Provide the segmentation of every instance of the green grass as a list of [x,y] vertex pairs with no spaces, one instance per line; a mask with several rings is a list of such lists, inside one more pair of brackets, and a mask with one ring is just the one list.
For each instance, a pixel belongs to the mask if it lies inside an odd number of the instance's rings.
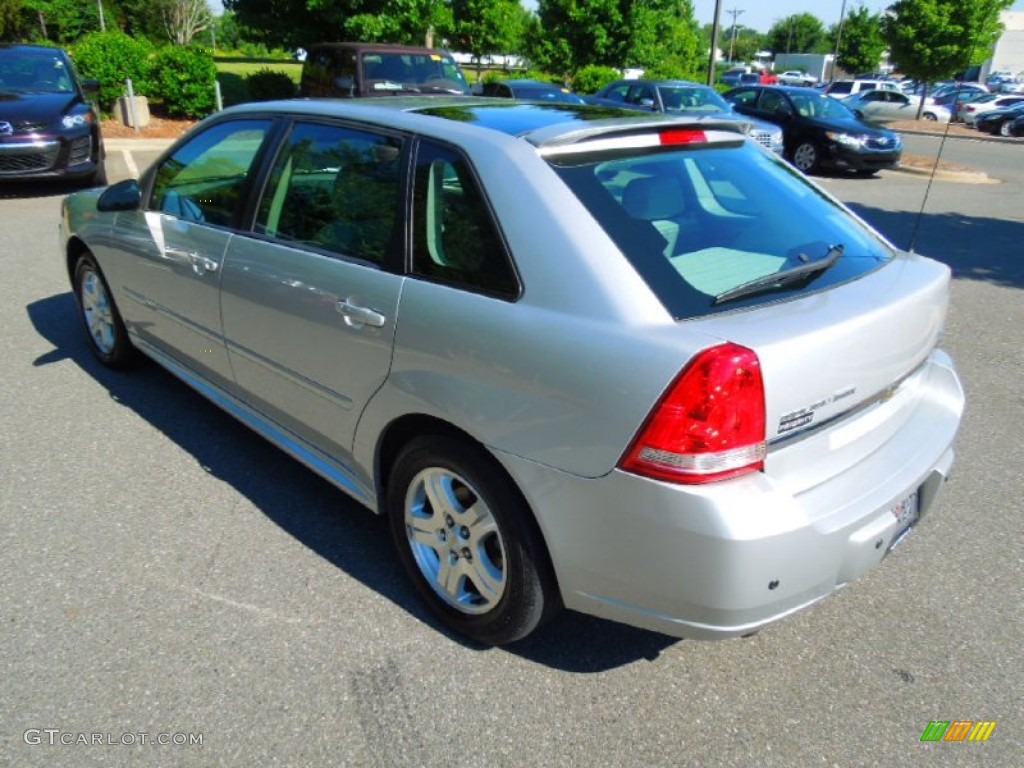
[[286,73],[297,86],[300,81],[302,65],[298,62],[275,59],[257,59],[217,57],[215,61],[217,69],[217,79],[220,84],[223,101],[225,106],[251,101],[246,82],[246,77],[262,70],[280,71]]

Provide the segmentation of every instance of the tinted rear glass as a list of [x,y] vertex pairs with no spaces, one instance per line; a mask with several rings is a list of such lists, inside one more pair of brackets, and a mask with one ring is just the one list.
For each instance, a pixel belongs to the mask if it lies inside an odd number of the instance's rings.
[[[892,259],[892,249],[791,167],[749,144],[731,144],[653,152],[608,155],[562,156],[552,161],[553,167],[636,268],[676,319],[691,318],[796,296],[855,279]],[[825,257],[837,244],[843,247],[843,256],[827,271],[781,290],[763,290],[741,298],[716,303],[716,299],[746,283]]]

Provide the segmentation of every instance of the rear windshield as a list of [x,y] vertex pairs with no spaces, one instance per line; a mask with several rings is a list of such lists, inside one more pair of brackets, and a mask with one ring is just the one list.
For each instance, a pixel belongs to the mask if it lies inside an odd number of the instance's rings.
[[[696,145],[653,152],[630,151],[613,155],[563,155],[548,161],[639,272],[670,313],[677,319],[692,318],[806,294],[857,278],[892,259],[892,249],[795,170],[750,143]],[[735,289],[835,254],[838,245],[842,254],[828,270],[777,286],[764,285],[750,292]]]

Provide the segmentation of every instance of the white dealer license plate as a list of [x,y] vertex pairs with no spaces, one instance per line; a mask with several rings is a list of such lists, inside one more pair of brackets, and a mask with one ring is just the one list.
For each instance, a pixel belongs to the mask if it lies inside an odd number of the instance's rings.
[[889,547],[890,551],[900,544],[905,538],[919,518],[919,508],[918,491],[915,490],[891,507],[889,511],[897,521],[896,532]]

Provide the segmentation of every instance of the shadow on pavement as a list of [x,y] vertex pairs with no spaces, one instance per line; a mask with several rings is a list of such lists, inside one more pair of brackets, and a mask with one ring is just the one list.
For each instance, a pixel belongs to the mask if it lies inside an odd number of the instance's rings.
[[[255,434],[155,364],[145,364],[133,372],[114,372],[101,365],[89,351],[71,292],[34,301],[26,310],[35,330],[53,346],[53,350],[34,361],[35,367],[70,360],[103,386],[115,401],[132,410],[189,454],[209,473],[232,486],[272,521],[312,551],[439,632],[472,650],[492,650],[452,635],[434,621],[407,580],[395,555],[386,521],[352,501],[349,497]],[[679,641],[674,638],[568,612],[538,634],[504,650],[554,668],[575,672],[598,672],[645,659],[655,659],[663,649]]]
[[903,211],[891,211],[852,203],[850,207],[901,249],[909,249],[912,245],[915,252],[931,257],[950,266],[956,279],[977,280],[1013,288],[1024,288],[1024,222],[969,216],[952,213],[925,213],[921,216]]

